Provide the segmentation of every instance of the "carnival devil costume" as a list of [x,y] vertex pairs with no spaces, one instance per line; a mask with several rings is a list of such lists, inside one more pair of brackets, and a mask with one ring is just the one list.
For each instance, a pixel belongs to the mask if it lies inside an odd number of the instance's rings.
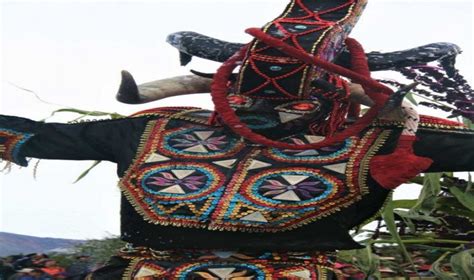
[[[182,64],[188,63],[194,55],[216,60],[227,60],[211,79],[205,74],[168,80],[137,86],[129,73],[125,72],[117,99],[129,103],[139,103],[183,93],[212,92],[216,112],[189,107],[158,108],[140,112],[127,118],[74,124],[41,123],[18,117],[0,116],[0,145],[2,158],[26,167],[26,157],[50,159],[105,160],[117,163],[122,193],[122,239],[130,244],[104,268],[87,277],[94,279],[327,279],[331,270],[326,252],[361,247],[349,236],[348,231],[374,216],[384,204],[391,190],[422,172],[474,170],[474,154],[464,151],[474,151],[474,132],[456,122],[418,115],[409,104],[401,101],[404,93],[415,88],[416,84],[401,88],[394,94],[390,88],[371,79],[370,71],[393,68],[402,69],[407,76],[417,72],[427,75],[435,73],[442,91],[449,91],[462,81],[452,66],[458,48],[448,44],[425,46],[408,56],[406,51],[389,54],[373,53],[366,56],[358,42],[347,37],[366,4],[364,0],[293,0],[281,15],[262,29],[248,29],[256,39],[248,45],[231,44],[189,32],[171,34],[169,42],[180,49]],[[458,113],[469,118],[472,107],[472,96],[457,94]],[[440,58],[444,69],[404,68],[429,62]],[[359,103],[367,104],[371,108],[361,116]],[[363,89],[354,90],[354,84],[361,84]],[[232,74],[239,65],[239,73]]]

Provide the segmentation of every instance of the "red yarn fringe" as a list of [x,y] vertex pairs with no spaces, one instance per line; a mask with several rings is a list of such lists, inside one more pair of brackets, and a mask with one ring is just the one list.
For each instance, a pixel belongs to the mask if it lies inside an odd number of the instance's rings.
[[337,88],[343,88],[346,94],[342,97],[340,93],[330,94],[327,97],[324,93],[323,96],[333,101],[333,103],[331,112],[328,115],[328,119],[311,125],[310,128],[313,133],[321,135],[326,135],[331,136],[335,134],[338,130],[346,121],[346,117],[349,109],[349,105],[348,98],[350,94],[350,90],[347,82],[338,76],[332,75],[329,80],[333,85],[334,83]]
[[430,158],[422,157],[415,155],[413,151],[413,144],[416,140],[416,136],[401,135],[397,146],[392,154],[375,156],[370,162],[370,173],[373,179],[379,183],[384,189],[394,189],[404,183],[405,183],[430,167],[433,162]]

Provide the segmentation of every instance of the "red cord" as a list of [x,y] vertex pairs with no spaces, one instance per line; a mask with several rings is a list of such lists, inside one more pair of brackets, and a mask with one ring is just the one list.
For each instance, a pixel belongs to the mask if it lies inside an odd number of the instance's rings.
[[299,145],[290,144],[269,139],[252,131],[245,123],[241,122],[227,100],[228,86],[229,78],[233,71],[245,56],[247,47],[239,51],[219,68],[216,74],[211,87],[211,95],[217,111],[222,119],[233,131],[252,142],[275,148],[284,149],[302,150],[307,149],[316,149],[335,144],[343,141],[347,138],[359,133],[376,118],[381,108],[387,99],[388,95],[392,93],[391,89],[370,78],[370,73],[364,51],[361,45],[355,39],[346,39],[346,45],[351,53],[353,69],[358,73],[325,61],[324,61],[306,53],[266,34],[259,29],[248,29],[247,32],[266,44],[279,50],[308,64],[316,65],[326,70],[349,78],[362,85],[367,94],[376,103],[365,115],[343,131],[335,134],[318,143]]

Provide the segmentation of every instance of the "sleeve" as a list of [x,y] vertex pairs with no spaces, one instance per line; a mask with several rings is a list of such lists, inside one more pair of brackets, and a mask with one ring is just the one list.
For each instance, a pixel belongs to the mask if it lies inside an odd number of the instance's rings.
[[37,122],[24,118],[0,115],[0,157],[5,160],[10,161],[22,166],[27,166],[27,157],[46,159],[85,160],[104,160],[116,162],[119,157],[120,150],[131,142],[138,140],[146,125],[147,118],[128,118],[113,120],[107,120],[77,123],[72,124],[50,123]]

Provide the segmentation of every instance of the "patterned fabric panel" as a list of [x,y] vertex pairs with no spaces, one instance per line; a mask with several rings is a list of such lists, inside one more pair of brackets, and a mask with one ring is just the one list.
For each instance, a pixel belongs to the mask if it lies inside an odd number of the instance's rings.
[[20,156],[19,153],[22,145],[29,139],[34,135],[32,134],[23,133],[8,129],[0,129],[0,158],[8,161],[13,162],[21,166],[27,166],[28,164],[25,158]]
[[[139,248],[121,253],[120,257],[130,262],[124,272],[122,279],[180,279],[184,280],[199,279],[252,279],[256,280],[273,279],[327,279],[331,269],[327,265],[328,260],[325,255],[314,253],[291,253],[283,254],[270,252],[258,254],[250,254],[239,252],[199,251],[184,252],[180,251],[174,252],[169,251],[165,252],[154,251],[146,248]],[[172,256],[182,256],[179,259]]]
[[[347,138],[343,143],[336,145],[326,147],[316,150],[284,150],[274,149],[274,148],[265,150],[265,155],[273,160],[285,162],[294,162],[292,163],[301,162],[319,164],[347,158],[351,154],[353,153],[359,138],[355,137]],[[309,135],[298,135],[286,138],[283,142],[300,145],[315,143],[323,140],[324,137]]]
[[[141,148],[135,161],[120,182],[121,188],[128,199],[145,220],[156,224],[203,228],[215,230],[263,232],[279,232],[293,229],[329,215],[360,200],[367,190],[366,182],[368,161],[378,149],[387,133],[380,134],[377,129],[372,129],[359,138],[355,136],[338,145],[317,150],[296,151],[271,149],[246,143],[222,127],[210,126],[179,119],[159,119],[150,123],[143,137]],[[300,143],[320,141],[322,137],[301,134],[290,137],[285,140]]]
[[[245,158],[239,160],[240,164],[227,186],[224,194],[212,216],[212,222],[209,226],[210,229],[220,229],[246,231],[280,232],[293,229],[327,216],[360,200],[367,190],[366,184],[368,160],[373,155],[380,145],[378,132],[370,131],[360,139],[355,138],[335,147],[327,153],[326,149],[300,151],[296,154],[292,151],[283,151],[275,149],[256,149],[247,154]],[[290,155],[288,159],[274,155]],[[297,137],[310,138],[309,134]]]
[[[306,51],[328,61],[333,61],[343,47],[343,42],[354,26],[366,4],[367,0],[345,0],[329,1],[307,0],[293,0],[282,15],[267,25],[264,29],[266,33],[283,41],[295,47]],[[292,99],[305,97],[309,80],[322,75],[319,70],[305,64],[259,42],[254,40],[249,51],[248,57],[244,62],[239,75],[239,81],[237,87],[237,94],[266,99]]]
[[[274,279],[298,279],[313,280],[326,279],[329,268],[309,263],[302,263],[282,262],[274,263],[258,260],[242,263],[238,262],[234,263],[222,262],[205,262],[201,261],[183,264],[164,275],[170,279],[190,280],[221,279],[253,279],[257,280]],[[135,273],[140,273],[142,264],[146,264],[146,260],[143,260],[142,263],[137,264],[138,271]],[[132,274],[132,277],[136,277],[136,274]],[[124,278],[127,279],[137,279],[135,278]]]

